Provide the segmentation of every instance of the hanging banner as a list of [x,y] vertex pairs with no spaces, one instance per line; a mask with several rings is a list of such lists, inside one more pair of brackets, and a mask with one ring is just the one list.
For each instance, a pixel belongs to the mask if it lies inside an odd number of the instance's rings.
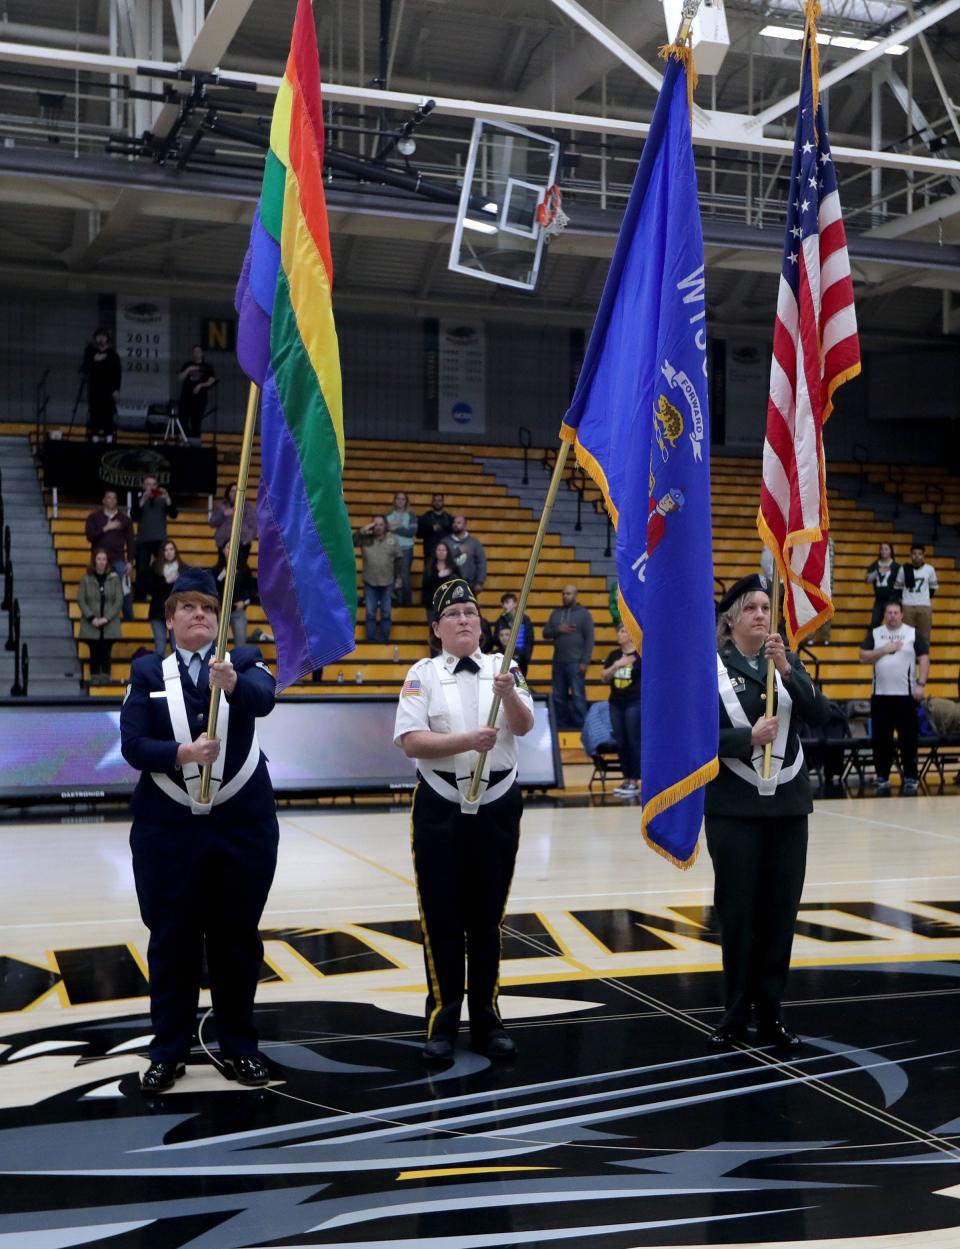
[[438,397],[438,430],[444,431],[485,433],[485,393],[486,371],[485,336],[483,324],[441,319],[439,323],[439,349],[437,389]]
[[170,365],[170,316],[169,301],[148,296],[118,296],[116,316],[116,348],[122,364],[122,385],[117,407],[121,416],[145,417],[150,405],[167,403],[171,398]]

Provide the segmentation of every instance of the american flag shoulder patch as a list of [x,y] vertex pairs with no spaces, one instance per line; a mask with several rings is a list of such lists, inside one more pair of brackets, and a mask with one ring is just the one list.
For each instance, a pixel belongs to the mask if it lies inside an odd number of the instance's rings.
[[401,696],[420,696],[422,693],[422,685],[420,679],[416,677],[409,677],[405,682],[402,688]]

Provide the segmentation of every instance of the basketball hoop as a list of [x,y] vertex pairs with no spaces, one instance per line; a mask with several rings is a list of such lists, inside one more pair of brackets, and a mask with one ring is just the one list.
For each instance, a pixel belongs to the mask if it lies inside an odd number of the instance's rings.
[[561,208],[562,194],[558,185],[553,183],[545,192],[543,201],[537,206],[535,216],[536,222],[542,229],[545,237],[549,239],[561,233],[569,223],[569,217]]

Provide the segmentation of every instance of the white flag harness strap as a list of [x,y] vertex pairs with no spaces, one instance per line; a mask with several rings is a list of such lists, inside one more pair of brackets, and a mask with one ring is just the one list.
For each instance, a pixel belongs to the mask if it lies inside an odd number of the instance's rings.
[[[485,758],[478,798],[471,803],[467,800],[472,774],[478,758],[478,752],[468,751],[451,756],[457,779],[456,789],[436,773],[426,760],[418,760],[418,766],[424,778],[439,795],[450,801],[457,802],[464,813],[475,814],[483,798],[487,804],[507,793],[516,778],[518,765],[489,789],[490,753]],[[467,733],[459,687],[455,673],[447,671],[442,654],[431,659],[444,700],[452,734]],[[493,701],[493,674],[490,657],[484,655],[479,674],[478,707],[479,725],[486,725]]]
[[[151,773],[152,779],[166,795],[181,805],[189,806],[194,814],[208,814],[215,803],[222,803],[235,796],[251,777],[259,764],[260,748],[255,728],[248,755],[238,772],[224,785],[223,778],[229,731],[230,705],[223,696],[218,717],[218,733],[221,749],[211,768],[210,803],[199,802],[201,768],[196,762],[182,765],[185,791],[164,773]],[[163,661],[162,668],[172,729],[178,744],[191,744],[194,739],[190,731],[176,650]]]
[[[743,780],[755,787],[761,796],[773,796],[779,784],[786,784],[798,774],[804,762],[802,746],[798,741],[797,757],[785,768],[783,764],[789,730],[792,700],[780,675],[777,671],[775,677],[778,696],[778,731],[773,745],[770,778],[762,777],[764,747],[758,745],[753,748],[750,766],[738,758],[721,757],[721,762]],[[719,695],[732,726],[741,729],[751,729],[752,727],[734,690],[726,668],[718,653],[717,659]]]

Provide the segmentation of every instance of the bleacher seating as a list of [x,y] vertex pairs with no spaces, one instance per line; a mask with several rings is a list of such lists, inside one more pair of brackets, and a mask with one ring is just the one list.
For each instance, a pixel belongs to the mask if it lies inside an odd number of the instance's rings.
[[[486,544],[490,568],[480,607],[490,619],[498,615],[500,594],[520,586],[538,518],[520,504],[480,466],[469,447],[435,444],[350,440],[343,486],[352,524],[364,524],[375,511],[389,511],[395,489],[407,490],[412,511],[425,511],[435,489],[445,493],[448,510],[464,509],[473,533]],[[836,542],[835,615],[830,646],[812,645],[810,658],[829,698],[841,701],[869,696],[870,672],[857,659],[874,597],[863,576],[881,540],[890,536],[890,527],[850,499],[830,491],[831,521]],[[715,572],[726,585],[757,567],[760,548],[755,526],[759,461],[714,456],[712,463]],[[616,642],[608,611],[606,581],[551,533],[547,538],[528,610],[539,632],[568,580],[579,585],[581,601],[592,610],[598,628],[595,661],[588,674],[588,696],[605,697],[599,678],[600,662]],[[336,692],[396,693],[409,664],[425,653],[427,628],[422,607],[396,608],[390,645],[359,642],[354,652],[324,674],[323,689],[343,679]],[[928,558],[938,567],[941,589],[935,604],[933,660],[928,694],[956,698],[960,645],[960,571],[937,560],[936,548],[928,548]],[[57,519],[48,500],[51,528],[72,617],[76,620],[75,593],[90,553],[82,531],[85,517],[96,499],[62,499]],[[203,499],[182,499],[170,532],[188,562],[212,567],[216,554]],[[114,686],[99,687],[99,693],[117,693],[125,680],[130,658],[139,647],[152,645],[145,604],[136,604],[136,620],[123,625],[123,639],[114,645]],[[240,435],[221,435],[218,442],[219,492],[235,477]],[[533,687],[549,689],[551,647],[540,640],[528,675]],[[250,608],[250,628],[269,628],[259,607]],[[476,454],[516,456],[516,448],[482,448]],[[414,591],[418,594],[421,566],[418,544],[413,570]],[[892,534],[901,550],[909,546],[909,532]],[[255,451],[250,489],[255,489],[260,461]],[[316,693],[317,684],[305,683],[293,692]],[[599,499],[599,492],[588,482],[586,499]],[[855,473],[857,465],[835,465],[837,471]],[[261,643],[268,659],[274,658],[272,643]],[[541,473],[546,487],[547,472],[533,463],[531,473]],[[356,634],[363,636],[363,605]],[[250,561],[256,570],[256,543]]]

